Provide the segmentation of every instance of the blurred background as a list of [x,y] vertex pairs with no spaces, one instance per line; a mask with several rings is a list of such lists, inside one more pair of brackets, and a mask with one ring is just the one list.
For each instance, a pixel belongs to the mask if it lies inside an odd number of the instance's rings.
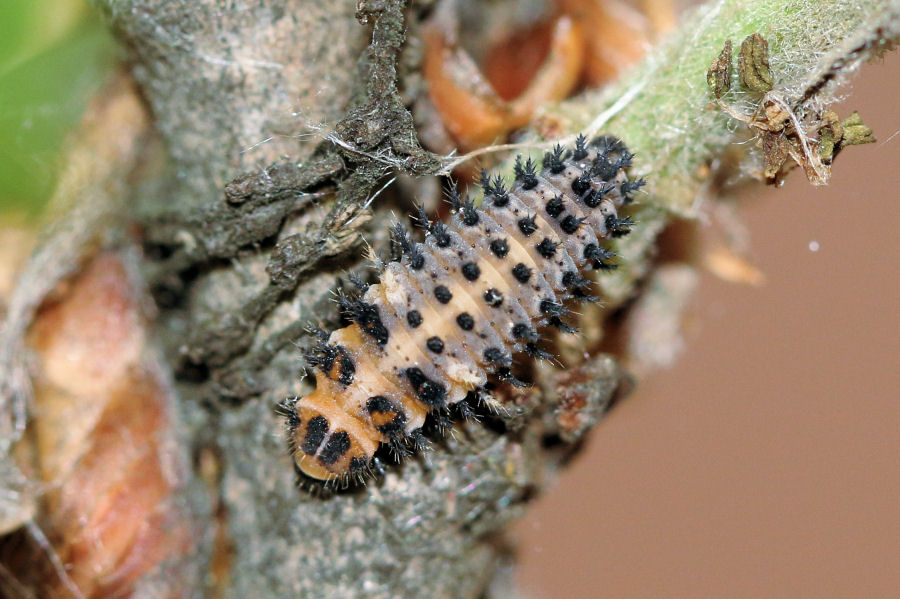
[[116,53],[115,45],[96,13],[87,6],[85,0],[0,0],[0,218],[32,217],[41,211],[53,189],[59,168],[60,150],[66,134],[79,120],[89,98],[115,63]]
[[[878,139],[878,144],[850,148],[837,159],[831,186],[814,189],[795,171],[782,189],[757,187],[743,199],[741,212],[753,236],[754,260],[767,279],[762,287],[737,286],[705,274],[686,325],[688,348],[674,369],[651,376],[599,426],[584,451],[512,533],[520,543],[519,586],[536,599],[679,597],[889,597],[900,588],[900,362],[900,285],[897,275],[900,185],[900,54],[866,67],[837,112],[859,111]],[[0,221],[30,220],[39,213],[54,186],[63,139],[116,59],[115,45],[83,0],[1,0],[0,5]]]

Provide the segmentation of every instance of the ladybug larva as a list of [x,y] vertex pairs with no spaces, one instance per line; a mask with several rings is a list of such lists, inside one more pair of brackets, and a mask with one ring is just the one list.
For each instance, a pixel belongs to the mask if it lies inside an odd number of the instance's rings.
[[633,223],[616,212],[644,182],[627,178],[632,155],[620,140],[606,135],[589,142],[581,135],[570,150],[558,146],[545,154],[540,172],[531,160],[516,162],[514,183],[508,189],[501,177],[482,176],[483,200],[479,205],[453,194],[454,215],[450,224],[419,219],[426,231],[424,243],[417,243],[399,223],[391,232],[401,251],[401,259],[383,265],[379,283],[367,287],[361,299],[340,301],[354,324],[322,336],[314,352],[306,358],[316,372],[316,390],[302,398],[293,398],[284,403],[290,445],[298,469],[309,478],[330,481],[361,477],[377,464],[374,452],[383,443],[398,447],[419,443],[426,416],[458,403],[493,379],[523,385],[510,371],[515,354],[550,357],[539,345],[539,329],[548,325],[571,331],[564,321],[567,299],[589,300],[590,281],[582,276],[589,269],[612,269],[615,253],[603,243],[628,233]]

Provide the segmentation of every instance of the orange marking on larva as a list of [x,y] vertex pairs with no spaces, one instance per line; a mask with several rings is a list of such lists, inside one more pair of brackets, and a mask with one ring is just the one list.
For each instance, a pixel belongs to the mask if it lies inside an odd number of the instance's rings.
[[583,272],[592,268],[610,268],[613,252],[602,244],[627,232],[630,222],[616,213],[643,182],[629,180],[625,172],[633,158],[622,142],[604,135],[589,144],[581,137],[568,152],[558,147],[545,155],[543,171],[538,172],[531,162],[517,163],[515,183],[508,189],[500,178],[485,179],[485,195],[479,209],[454,195],[455,213],[450,224],[422,223],[428,231],[424,243],[415,243],[399,224],[394,231],[403,251],[402,258],[383,267],[381,283],[368,287],[362,298],[341,303],[356,323],[332,333],[307,360],[316,368],[316,390],[305,397],[285,403],[290,443],[298,469],[311,478],[329,481],[362,478],[372,467],[379,468],[373,454],[383,442],[400,449],[411,439],[416,440],[427,415],[464,400],[492,377],[519,383],[510,372],[514,355],[522,353],[545,357],[537,331],[548,324],[566,330],[564,301],[585,298]]

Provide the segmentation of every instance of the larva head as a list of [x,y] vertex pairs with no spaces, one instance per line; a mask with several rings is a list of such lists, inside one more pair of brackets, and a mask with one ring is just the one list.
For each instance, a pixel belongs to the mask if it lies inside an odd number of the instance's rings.
[[324,401],[318,391],[297,401],[293,408],[290,420],[292,443],[295,449],[294,458],[298,468],[306,475],[317,480],[332,480],[363,473],[367,470],[378,444],[366,434],[360,423],[341,410],[334,402]]

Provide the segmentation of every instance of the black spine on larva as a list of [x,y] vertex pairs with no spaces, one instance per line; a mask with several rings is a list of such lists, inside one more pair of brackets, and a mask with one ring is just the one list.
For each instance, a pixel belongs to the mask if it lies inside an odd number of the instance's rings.
[[553,174],[558,174],[565,170],[564,153],[564,149],[558,143],[554,148],[554,149],[546,153],[543,160],[543,167],[548,170]]
[[575,141],[575,148],[572,156],[573,160],[578,161],[582,160],[588,156],[588,151],[586,147],[587,143],[587,139],[583,134],[579,134]]
[[523,166],[521,160],[521,155],[516,160],[514,168],[516,180],[520,182],[524,190],[532,189],[537,186],[538,182],[536,167],[531,158],[528,158]]
[[[575,333],[567,321],[572,301],[595,301],[586,270],[615,268],[614,240],[629,233],[635,222],[618,212],[645,182],[626,177],[633,156],[621,141],[608,135],[590,141],[579,135],[572,147],[556,146],[544,155],[540,172],[532,158],[516,158],[514,180],[508,187],[501,176],[482,172],[483,199],[477,204],[453,190],[448,193],[454,216],[451,223],[432,222],[419,206],[412,221],[425,232],[424,241],[417,243],[400,223],[391,228],[395,262],[386,265],[379,286],[353,281],[365,295],[362,299],[339,298],[345,312],[368,338],[360,347],[342,347],[340,339],[356,339],[350,336],[321,339],[308,357],[308,363],[339,383],[336,393],[355,391],[343,399],[360,398],[373,438],[388,442],[400,455],[404,441],[414,446],[421,445],[421,412],[429,412],[444,423],[450,407],[487,382],[489,376],[516,386],[526,385],[513,374],[516,354],[547,360],[553,355],[539,347],[543,326]],[[305,430],[305,438],[294,439],[294,447],[326,465],[347,463],[348,475],[379,468],[374,462],[362,465],[350,438],[338,430],[329,431],[329,420],[301,415],[305,428],[298,417],[292,418],[291,430]],[[424,410],[405,410],[403,404],[415,400]],[[347,418],[358,418],[359,412],[348,409]],[[376,380],[384,381],[384,388],[371,388]]]
[[380,345],[385,345],[389,337],[389,331],[382,321],[378,306],[366,302],[361,300],[352,300],[345,297],[339,297],[339,303],[349,317],[355,322]]

